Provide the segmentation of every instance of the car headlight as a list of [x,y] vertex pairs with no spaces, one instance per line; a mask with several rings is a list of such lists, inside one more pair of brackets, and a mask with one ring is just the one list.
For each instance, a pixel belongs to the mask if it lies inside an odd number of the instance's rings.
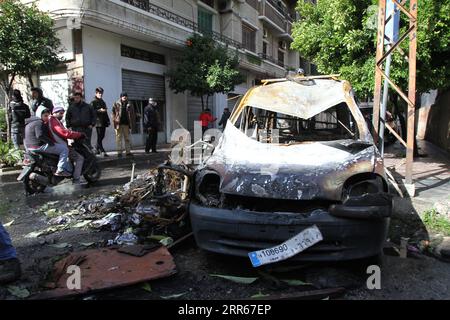
[[384,182],[382,177],[374,174],[364,174],[355,176],[346,181],[343,192],[343,200],[354,197],[360,197],[369,194],[375,194],[387,192],[387,187]]
[[197,198],[203,205],[208,206],[219,206],[220,202],[221,202],[220,183],[221,180],[219,175],[214,172],[208,172],[201,174],[198,178],[199,180],[197,184],[196,190],[196,194]]
[[367,194],[373,194],[378,193],[383,190],[380,187],[379,183],[375,180],[365,180],[367,181],[362,181],[350,186],[348,189],[347,194],[349,197],[353,197],[360,196]]

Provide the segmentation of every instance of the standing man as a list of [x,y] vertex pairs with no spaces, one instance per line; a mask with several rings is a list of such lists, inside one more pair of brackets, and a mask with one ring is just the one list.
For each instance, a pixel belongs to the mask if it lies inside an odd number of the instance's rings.
[[95,97],[91,104],[96,112],[97,120],[96,119],[97,142],[96,151],[98,155],[103,153],[104,157],[109,157],[105,150],[102,143],[105,137],[106,132],[106,128],[110,126],[110,120],[108,115],[106,103],[103,99],[104,89],[100,87],[96,88]]
[[25,134],[25,120],[31,117],[31,113],[28,105],[26,105],[23,101],[20,90],[14,90],[9,112],[10,116],[11,130],[12,138],[14,146],[18,150],[23,143],[23,141]]
[[92,130],[96,124],[97,117],[94,108],[90,105],[83,101],[81,92],[76,92],[73,97],[73,103],[69,107],[67,111],[66,118],[66,123],[67,127],[74,131],[82,132],[86,135],[87,139],[87,144],[91,147]]
[[[75,132],[68,129],[63,125],[62,120],[64,117],[65,110],[61,107],[55,107],[52,115],[49,120],[49,131],[53,139],[58,143],[67,145],[67,139],[75,140],[82,139],[86,137],[84,133],[79,132]],[[81,184],[80,180],[84,162],[84,157],[73,149],[69,149],[69,156],[74,162],[73,180],[73,184],[77,185]]]
[[223,128],[223,130],[225,130],[227,123],[231,115],[229,108],[225,108],[221,119],[219,123],[219,127],[221,124]]
[[112,112],[113,122],[116,134],[116,141],[118,156],[121,159],[123,152],[122,137],[125,143],[126,155],[128,156],[132,156],[131,151],[130,134],[130,130],[133,132],[136,121],[136,117],[134,108],[132,104],[128,99],[128,94],[124,92],[120,94],[120,99],[113,104]]
[[213,117],[209,108],[206,108],[200,115],[199,119],[201,123],[202,127],[202,133],[204,134],[208,129],[210,124],[218,120],[217,119]]
[[147,131],[146,146],[145,152],[148,154],[150,150],[154,153],[157,153],[157,145],[158,131],[159,133],[161,123],[159,113],[157,109],[157,102],[152,98],[149,99],[149,104],[145,107],[144,112],[144,129]]
[[17,258],[17,254],[15,249],[12,244],[11,238],[1,223],[0,224],[0,285],[1,285],[13,282],[19,279],[21,275],[21,269],[19,260]]
[[31,89],[33,102],[32,105],[32,109],[33,113],[36,113],[37,109],[41,106],[47,109],[51,112],[52,112],[54,107],[53,102],[49,99],[45,97],[44,97],[42,89],[37,87],[35,87]]

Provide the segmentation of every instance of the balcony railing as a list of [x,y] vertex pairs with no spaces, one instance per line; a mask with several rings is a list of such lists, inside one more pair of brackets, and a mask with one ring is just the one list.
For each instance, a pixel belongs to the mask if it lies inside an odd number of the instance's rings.
[[258,0],[246,0],[247,4],[249,5],[256,10],[258,10],[259,9],[258,4]]
[[292,22],[293,20],[292,16],[291,15],[288,11],[287,8],[281,5],[280,5],[279,1],[275,0],[265,0],[269,3],[280,13],[288,20]]
[[270,20],[270,21],[278,27],[283,30],[285,30],[286,26],[286,21],[285,17],[271,6],[267,4],[261,4],[260,9],[260,16],[263,16]]
[[273,57],[268,55],[264,53],[259,53],[258,56],[262,59],[270,62],[274,64],[276,64],[281,67],[285,68],[285,66],[284,62],[278,60]]
[[197,23],[168,10],[158,6],[152,3],[148,0],[120,0],[123,2],[145,11],[172,22],[183,27],[190,29],[195,32],[203,33],[218,42],[224,43],[239,49],[243,46],[241,43],[217,32],[213,31],[205,32],[199,29],[199,27]]

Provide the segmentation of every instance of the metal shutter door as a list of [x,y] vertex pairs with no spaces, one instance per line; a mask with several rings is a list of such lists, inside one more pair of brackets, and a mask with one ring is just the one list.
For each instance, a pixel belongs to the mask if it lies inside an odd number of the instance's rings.
[[[188,128],[187,128],[191,133],[193,138],[194,128],[194,122],[199,120],[200,115],[202,111],[202,105],[201,98],[196,96],[188,95],[187,103],[188,107]],[[209,108],[212,110],[213,99],[214,98],[210,97],[209,102]],[[204,102],[206,103],[206,95],[204,98]]]
[[156,100],[165,101],[165,80],[163,76],[156,75],[126,70],[122,70],[122,91],[128,93],[129,100],[148,100],[151,96]]

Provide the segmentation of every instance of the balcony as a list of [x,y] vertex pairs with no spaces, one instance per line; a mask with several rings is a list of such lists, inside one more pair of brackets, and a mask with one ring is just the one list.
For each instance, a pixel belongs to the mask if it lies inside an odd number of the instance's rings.
[[[193,32],[202,33],[197,23],[193,21],[179,15],[166,9],[154,4],[148,0],[120,0],[120,1],[128,4],[152,14],[185,28],[191,29]],[[211,37],[215,41],[240,49],[243,45],[241,43],[214,31],[211,31],[206,35]]]
[[293,20],[288,12],[280,6],[276,4],[276,1],[270,0],[262,0],[259,4],[259,19],[261,20],[270,28],[277,34],[282,34],[284,35],[289,34],[288,29],[288,25]]
[[274,0],[265,0],[269,3],[281,14],[285,17],[288,21],[293,22],[293,19],[291,15],[288,11],[286,7],[282,6],[280,3],[280,1]]
[[271,56],[268,55],[264,53],[259,53],[258,56],[262,59],[268,61],[281,67],[284,68],[286,67],[284,63],[284,61],[280,61]]
[[253,9],[258,10],[259,10],[259,7],[258,0],[246,0],[246,3],[252,7]]

